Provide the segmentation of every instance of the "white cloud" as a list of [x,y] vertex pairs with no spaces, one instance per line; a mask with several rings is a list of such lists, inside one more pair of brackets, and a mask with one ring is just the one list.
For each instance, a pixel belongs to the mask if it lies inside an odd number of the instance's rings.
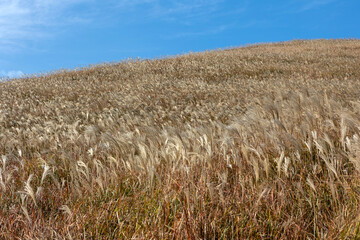
[[299,10],[299,12],[307,11],[322,6],[329,4],[335,1],[336,0],[312,0],[314,1],[310,1],[303,5]]
[[0,82],[1,80],[1,79],[14,78],[18,78],[24,76],[24,73],[22,71],[16,70],[18,71],[0,71]]
[[80,3],[85,2],[85,0],[64,0],[60,1],[52,0],[30,0],[26,1],[22,0],[0,0],[0,51],[10,51],[18,48],[22,48],[24,44],[24,40],[34,40],[52,33],[48,30],[55,26],[60,26],[67,23],[70,20],[75,17],[81,19],[79,16],[67,16],[63,13],[70,7]]
[[[94,25],[105,24],[112,21],[111,17],[118,18],[123,13],[131,11],[136,11],[140,8],[145,10],[147,17],[154,19],[159,19],[167,21],[175,21],[191,25],[199,19],[205,20],[211,17],[212,13],[216,12],[224,0],[132,0],[31,0],[0,0],[0,52],[12,52],[18,50],[29,48],[29,41],[34,41],[48,37],[56,36],[60,32],[65,32],[68,26],[89,24],[90,23]],[[128,20],[121,23],[132,22]]]

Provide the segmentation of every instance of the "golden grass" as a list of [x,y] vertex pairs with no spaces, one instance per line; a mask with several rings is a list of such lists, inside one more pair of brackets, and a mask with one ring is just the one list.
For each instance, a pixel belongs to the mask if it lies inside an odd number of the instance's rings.
[[79,70],[58,72],[46,76],[23,79],[0,83],[0,203],[0,239],[40,239],[44,238],[67,239],[259,239],[329,239],[358,238],[360,232],[360,40],[312,40],[258,45],[221,51],[213,51],[155,60],[129,60],[118,64],[97,66]]

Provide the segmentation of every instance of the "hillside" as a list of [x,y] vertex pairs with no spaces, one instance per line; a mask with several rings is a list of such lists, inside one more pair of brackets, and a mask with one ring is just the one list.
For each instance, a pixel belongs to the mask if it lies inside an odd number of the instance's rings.
[[2,157],[0,164],[0,238],[20,238],[25,239],[44,238],[169,239],[228,239],[257,238],[272,239],[355,238],[360,236],[360,40],[312,40],[263,44],[225,50],[204,52],[156,60],[131,60],[111,65],[101,65],[74,71],[59,72],[43,76],[0,83],[0,149]]

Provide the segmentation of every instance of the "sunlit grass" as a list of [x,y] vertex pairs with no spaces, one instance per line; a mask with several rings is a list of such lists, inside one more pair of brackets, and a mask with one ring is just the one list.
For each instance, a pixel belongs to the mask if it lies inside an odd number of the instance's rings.
[[245,239],[330,239],[357,238],[360,234],[360,40],[315,40],[259,45],[236,49],[191,54],[168,59],[150,60],[132,60],[112,65],[105,65],[0,83],[0,203],[0,238],[111,239]]

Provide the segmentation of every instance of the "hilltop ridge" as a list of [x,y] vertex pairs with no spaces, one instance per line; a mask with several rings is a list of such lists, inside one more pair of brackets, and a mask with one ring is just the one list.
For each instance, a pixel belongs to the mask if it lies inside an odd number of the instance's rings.
[[[58,104],[62,101],[68,104],[66,118],[70,118],[68,122],[75,121],[75,113],[86,112],[90,114],[97,114],[105,108],[109,109],[114,108],[135,112],[146,107],[157,111],[157,103],[163,102],[168,114],[181,121],[187,121],[180,114],[187,106],[189,112],[199,110],[193,100],[203,103],[203,107],[212,104],[211,109],[205,110],[206,114],[198,117],[201,121],[209,116],[224,121],[228,120],[230,112],[221,104],[244,106],[251,103],[254,97],[263,97],[282,88],[291,91],[297,91],[306,88],[315,91],[325,91],[337,98],[341,98],[345,95],[349,100],[359,97],[358,93],[360,74],[359,66],[360,58],[360,40],[317,40],[301,41],[295,41],[258,45],[221,51],[214,51],[197,53],[166,59],[130,61],[112,65],[96,66],[76,71],[56,73],[50,75],[3,83],[1,97],[5,103],[16,94],[18,103],[31,101],[35,96],[37,100]],[[212,116],[210,112],[217,113],[223,112],[222,116]],[[173,111],[172,106],[179,105],[180,109]],[[15,120],[20,115],[14,116],[10,115],[9,119]]]

